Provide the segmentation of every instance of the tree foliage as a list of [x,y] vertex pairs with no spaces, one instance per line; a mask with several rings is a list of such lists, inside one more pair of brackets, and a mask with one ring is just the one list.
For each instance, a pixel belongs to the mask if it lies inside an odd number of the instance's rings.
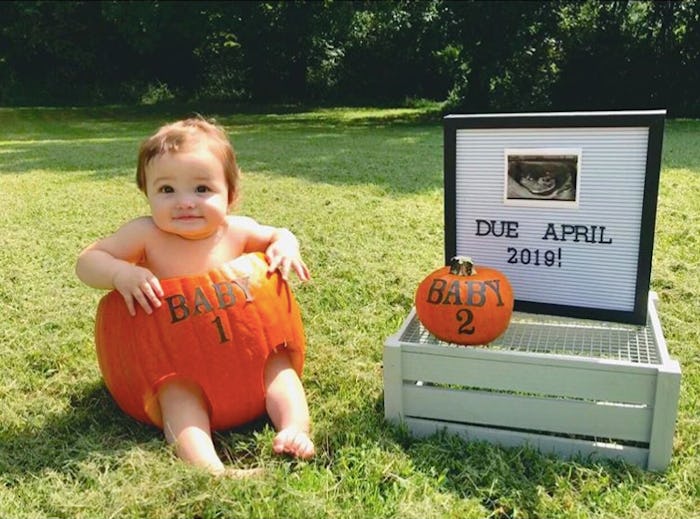
[[155,102],[168,99],[305,103],[342,102],[398,103],[421,98],[446,101],[449,108],[472,111],[635,108],[666,107],[674,115],[699,115],[700,109],[700,5],[697,0],[670,2],[573,0],[534,1],[330,1],[226,2],[20,1],[0,3],[0,104],[82,104],[128,102]]

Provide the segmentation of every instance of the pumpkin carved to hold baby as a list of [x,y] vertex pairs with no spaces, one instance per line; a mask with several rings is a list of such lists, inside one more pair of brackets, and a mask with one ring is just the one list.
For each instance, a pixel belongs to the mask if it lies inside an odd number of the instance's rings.
[[268,273],[268,264],[261,253],[244,255],[229,263],[226,274],[222,269],[214,269],[205,274],[159,280],[164,291],[163,304],[149,315],[139,308],[134,316],[129,315],[125,302],[116,290],[102,297],[97,312],[95,337],[98,361],[107,387],[120,408],[136,419],[163,427],[157,397],[158,388],[167,381],[175,379],[198,385],[209,408],[211,426],[213,430],[230,428],[253,420],[265,412],[263,372],[266,360],[271,353],[283,348],[288,352],[295,369],[300,376],[304,361],[305,341],[300,312],[290,289],[278,272]]
[[506,276],[496,269],[474,265],[470,258],[459,256],[452,259],[449,266],[443,267],[431,273],[419,284],[415,297],[416,312],[419,320],[428,331],[441,340],[458,344],[469,345],[486,344],[500,336],[507,328],[512,314],[514,301],[512,288]]

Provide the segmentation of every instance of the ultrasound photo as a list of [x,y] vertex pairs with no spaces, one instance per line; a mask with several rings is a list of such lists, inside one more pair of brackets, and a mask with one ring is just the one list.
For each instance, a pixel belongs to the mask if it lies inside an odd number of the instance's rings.
[[506,200],[548,200],[553,201],[576,202],[577,198],[578,155],[532,155],[507,155],[507,181]]

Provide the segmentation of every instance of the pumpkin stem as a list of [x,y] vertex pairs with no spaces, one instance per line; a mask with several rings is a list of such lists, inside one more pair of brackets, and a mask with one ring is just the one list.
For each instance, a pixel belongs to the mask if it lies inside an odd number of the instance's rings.
[[462,256],[456,256],[451,259],[450,264],[450,274],[454,275],[465,276],[470,276],[477,273],[472,260],[470,257]]

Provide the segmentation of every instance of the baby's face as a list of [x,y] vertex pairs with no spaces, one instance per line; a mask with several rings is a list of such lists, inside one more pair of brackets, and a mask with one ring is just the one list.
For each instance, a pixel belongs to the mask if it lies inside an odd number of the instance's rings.
[[195,145],[191,150],[174,153],[168,153],[155,157],[146,168],[146,192],[155,224],[162,230],[189,239],[200,239],[208,237],[218,230],[225,220],[228,209],[228,189],[222,164],[206,145]]

